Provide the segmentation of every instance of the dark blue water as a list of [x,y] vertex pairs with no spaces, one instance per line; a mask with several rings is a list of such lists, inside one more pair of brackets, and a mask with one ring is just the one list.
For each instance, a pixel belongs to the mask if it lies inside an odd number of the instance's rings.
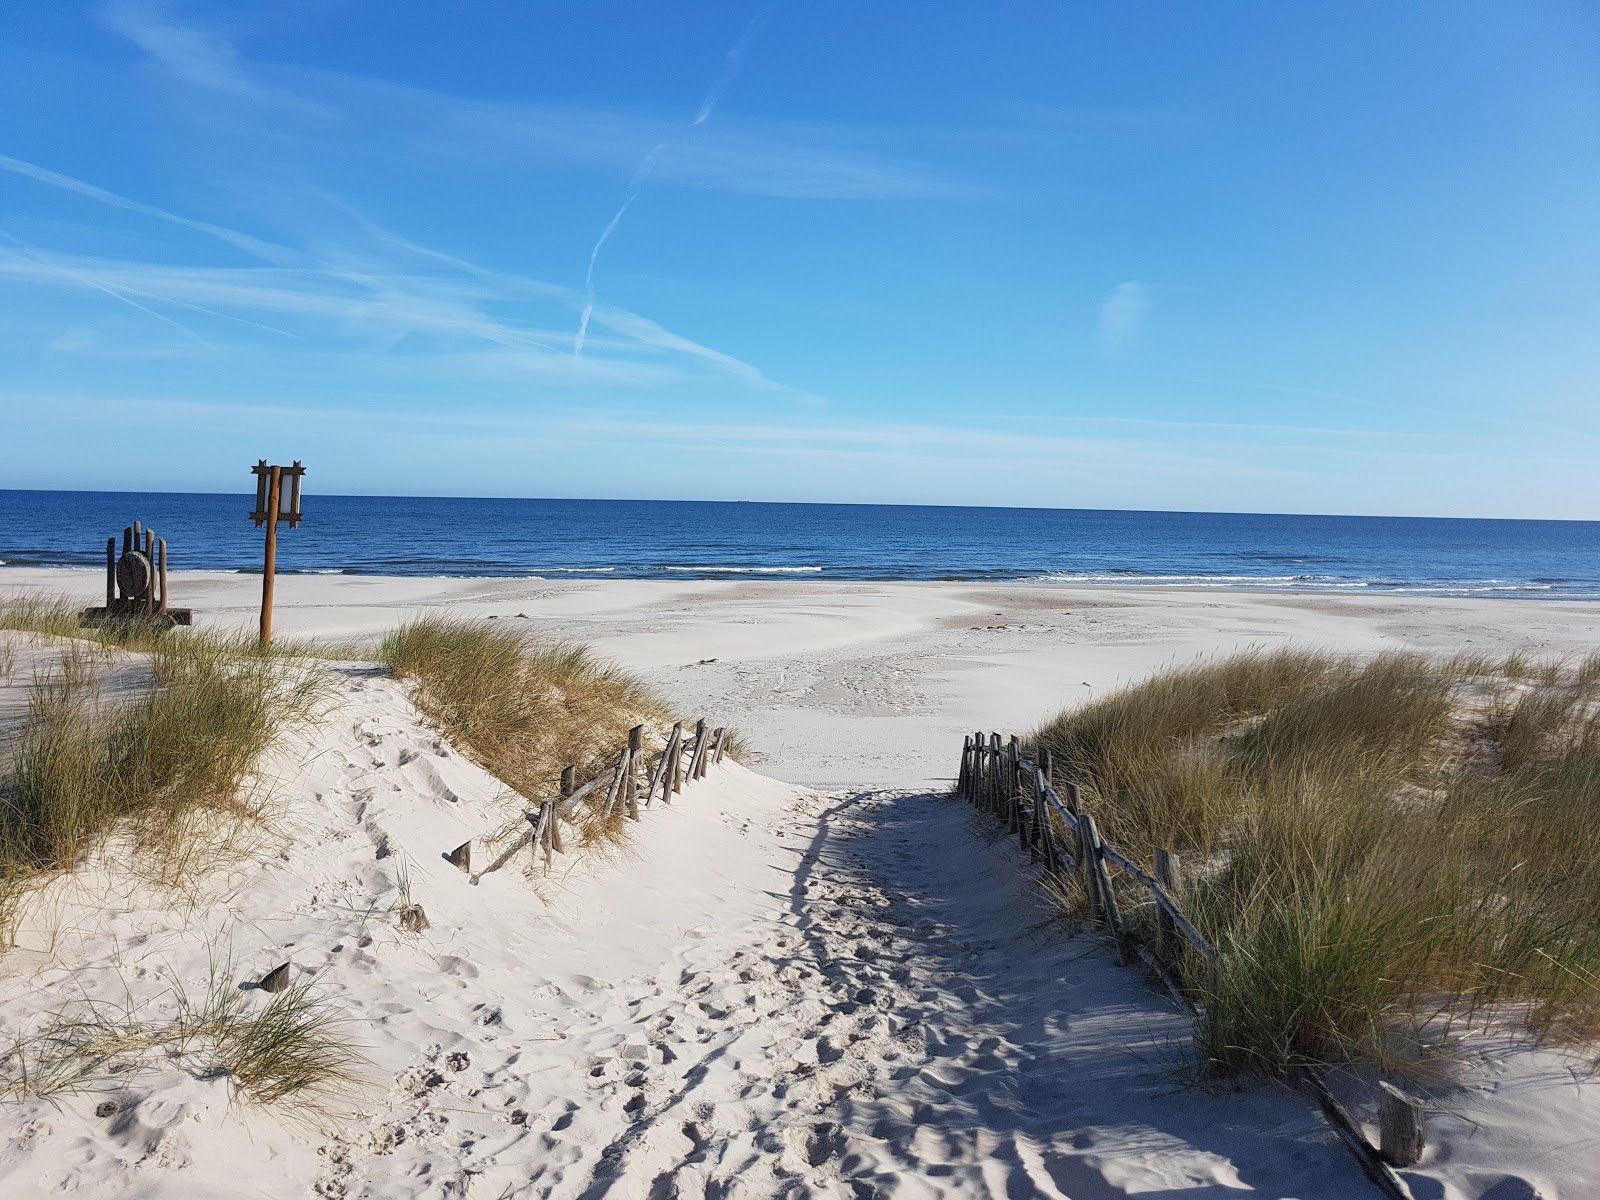
[[[306,495],[303,525],[280,532],[279,571],[425,576],[655,578],[777,578],[853,580],[1013,580],[1600,599],[1600,522],[1582,522],[752,503],[360,497]],[[101,567],[105,541],[137,517],[167,537],[174,569],[260,570],[262,534],[246,519],[254,495],[0,491],[0,562],[10,565]]]

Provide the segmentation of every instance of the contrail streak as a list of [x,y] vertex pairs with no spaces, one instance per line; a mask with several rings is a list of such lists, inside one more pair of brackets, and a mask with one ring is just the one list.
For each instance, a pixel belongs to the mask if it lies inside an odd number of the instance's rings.
[[22,255],[46,271],[102,293],[138,311],[174,327],[207,349],[216,349],[213,345],[190,327],[163,313],[140,303],[89,274],[45,259],[29,244],[9,233],[0,232],[1,236],[21,249]]
[[[585,299],[573,348],[574,357],[581,357],[596,299],[594,277],[599,254],[647,183],[660,155],[672,143],[663,141],[650,149],[632,176],[625,198],[592,247],[587,266],[584,291]],[[713,113],[724,92],[737,76],[745,52],[756,34],[769,18],[775,6],[775,0],[752,19],[739,39],[724,57],[722,69],[707,91],[688,129],[692,130],[704,124]]]

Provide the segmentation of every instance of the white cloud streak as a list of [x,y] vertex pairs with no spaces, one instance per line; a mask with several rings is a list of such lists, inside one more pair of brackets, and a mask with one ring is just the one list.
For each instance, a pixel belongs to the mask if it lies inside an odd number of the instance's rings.
[[[641,193],[661,155],[672,144],[664,140],[650,149],[633,173],[625,198],[592,247],[588,260],[584,287],[585,299],[573,345],[573,357],[581,357],[595,303],[595,270],[601,250],[619,226],[624,216]],[[753,18],[739,39],[724,57],[722,70],[708,89],[696,114],[688,126],[690,130],[697,129],[709,119],[722,95],[737,75],[745,51],[759,29],[771,14],[770,4]]]
[[101,8],[101,23],[123,36],[169,69],[179,78],[194,85],[258,99],[262,93],[245,75],[235,49],[227,39],[213,32],[172,20],[164,4],[131,0],[115,0]]
[[132,213],[149,217],[198,232],[268,262],[283,264],[304,260],[304,256],[286,248],[229,228],[187,218],[157,207],[136,201],[84,181],[23,160],[0,154],[0,169]]

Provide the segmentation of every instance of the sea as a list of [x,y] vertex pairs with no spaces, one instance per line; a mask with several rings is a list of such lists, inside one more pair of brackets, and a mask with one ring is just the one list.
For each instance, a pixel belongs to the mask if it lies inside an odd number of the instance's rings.
[[[718,579],[1023,581],[1068,585],[1173,585],[1186,587],[1600,600],[1600,522],[1059,509],[674,501],[342,496],[306,493],[301,525],[279,530],[278,570],[285,573],[548,579]],[[247,519],[255,495],[0,490],[0,565],[100,569],[107,539],[138,519],[167,539],[172,569],[259,573],[263,534]]]

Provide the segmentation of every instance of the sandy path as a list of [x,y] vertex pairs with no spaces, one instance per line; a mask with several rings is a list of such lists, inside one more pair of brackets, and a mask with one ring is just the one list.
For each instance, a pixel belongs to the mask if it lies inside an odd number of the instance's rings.
[[[298,1123],[238,1101],[223,1074],[173,1064],[106,1080],[86,1093],[0,1105],[0,1193],[19,1200],[71,1191],[98,1197],[559,1198],[998,1196],[1234,1195],[1245,1184],[1266,1195],[1361,1196],[1358,1178],[1302,1099],[1273,1090],[1213,1097],[1179,1087],[1172,1074],[1188,1025],[1090,938],[1069,936],[1039,906],[1022,855],[974,836],[969,808],[941,798],[899,792],[817,795],[725,763],[668,808],[647,809],[631,852],[526,880],[508,870],[473,885],[440,852],[496,824],[498,785],[422,726],[396,682],[354,666],[340,671],[339,699],[307,745],[284,745],[267,767],[280,776],[271,840],[254,859],[222,869],[186,902],[130,878],[116,849],[49,887],[30,908],[0,983],[0,1044],[35,1031],[79,997],[151,1021],[171,1018],[180,992],[198,996],[218,963],[246,982],[282,960],[346,1015],[345,1035],[367,1065],[332,1124]],[[399,932],[393,910],[402,869],[433,924],[421,937]]]
[[1248,1187],[1269,1195],[1346,1196],[1363,1194],[1360,1177],[1299,1098],[1269,1093],[1221,1101],[1175,1087],[1171,1046],[1185,1039],[1186,1021],[1151,1008],[1148,992],[1090,941],[1066,936],[1026,892],[1009,846],[975,842],[970,812],[942,798],[902,794],[846,794],[799,801],[782,822],[790,841],[787,902],[757,916],[734,945],[725,937],[685,944],[647,996],[627,998],[644,1054],[598,1061],[602,1111],[619,1106],[636,1120],[607,1141],[578,1114],[571,1130],[590,1152],[550,1178],[551,1196],[1041,1196],[1091,1200],[1134,1193],[1221,1197]]

